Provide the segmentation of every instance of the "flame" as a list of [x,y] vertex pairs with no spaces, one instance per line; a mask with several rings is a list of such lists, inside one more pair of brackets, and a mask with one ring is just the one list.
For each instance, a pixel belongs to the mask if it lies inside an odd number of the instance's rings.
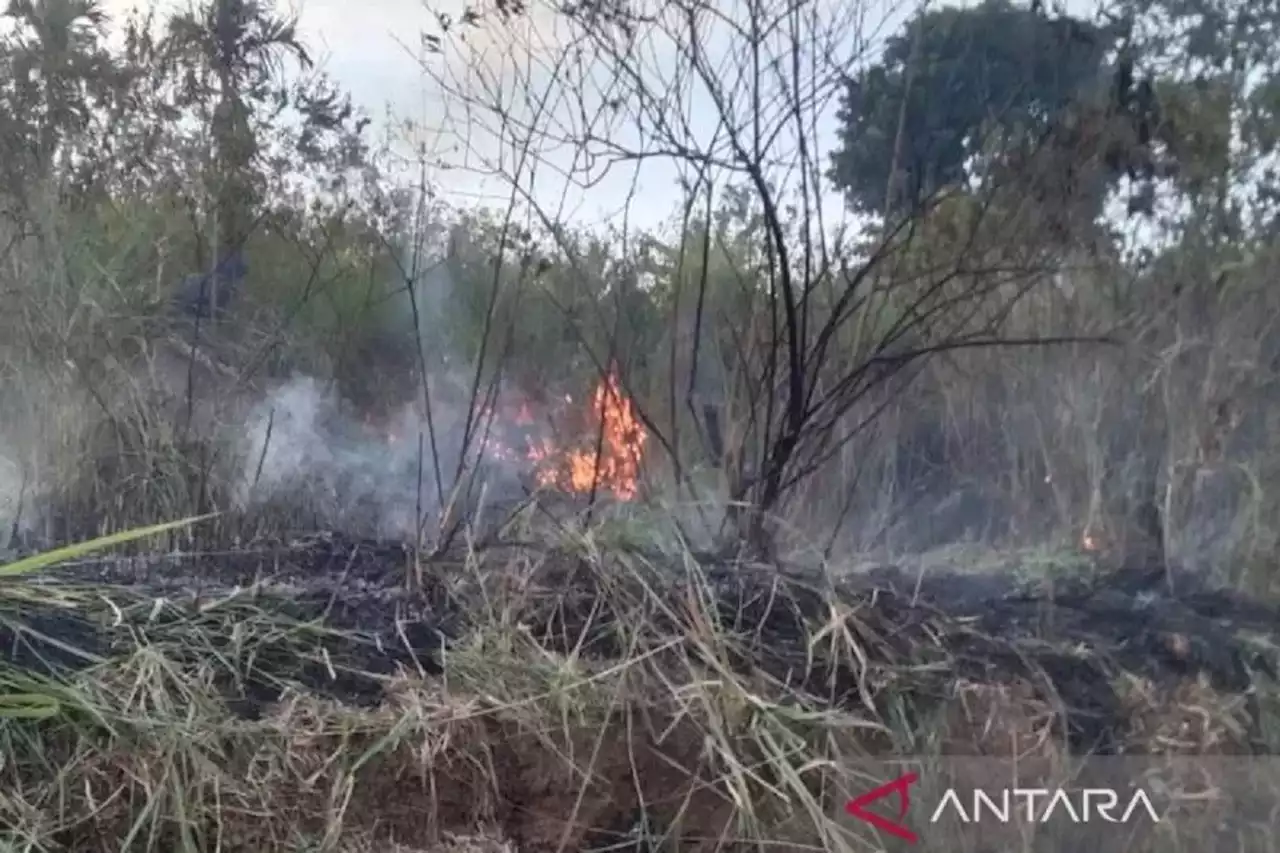
[[[531,465],[534,480],[540,487],[580,493],[596,490],[610,493],[619,500],[630,501],[638,494],[640,466],[648,437],[633,403],[623,392],[616,372],[610,372],[598,385],[592,396],[589,410],[569,419],[577,422],[586,421],[580,442],[559,443],[546,436],[533,436],[535,425],[534,406],[527,400],[497,410],[492,403],[478,405],[473,421],[481,455],[502,462],[523,461]],[[366,415],[365,426],[372,434],[379,434],[388,445],[395,445],[401,438],[393,424],[379,426],[373,417]],[[574,398],[565,394],[561,399],[571,407]],[[514,449],[522,444],[527,448],[523,454]],[[510,426],[517,427],[513,436]]]
[[589,492],[594,488],[610,492],[620,500],[629,501],[638,494],[640,465],[648,436],[636,413],[633,403],[622,391],[617,376],[611,372],[597,387],[592,397],[591,416],[593,429],[587,449],[559,448],[548,438],[530,445],[527,458],[536,464],[536,480],[540,486],[574,492]]

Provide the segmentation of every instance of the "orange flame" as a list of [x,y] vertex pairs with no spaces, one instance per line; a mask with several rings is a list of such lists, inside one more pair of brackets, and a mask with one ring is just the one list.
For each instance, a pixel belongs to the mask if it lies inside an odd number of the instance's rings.
[[[582,440],[571,444],[560,444],[545,436],[539,439],[528,435],[526,431],[536,423],[529,401],[521,401],[503,417],[496,418],[493,403],[478,406],[475,424],[480,433],[480,453],[494,460],[515,461],[521,458],[532,465],[534,479],[540,487],[579,493],[595,490],[610,493],[619,500],[630,501],[638,494],[640,466],[648,437],[631,400],[623,393],[617,374],[609,373],[594,390]],[[365,416],[365,428],[375,434],[380,434],[389,445],[395,445],[401,438],[392,424],[379,427],[372,416]],[[523,439],[503,433],[503,422],[519,427],[525,435]],[[522,454],[513,449],[512,440],[528,449]],[[563,397],[565,404],[572,405],[572,398],[567,395]]]
[[593,433],[588,449],[559,449],[548,439],[529,447],[528,459],[537,465],[536,478],[540,486],[581,493],[596,489],[610,492],[624,502],[632,499],[638,494],[640,465],[648,436],[637,415],[632,401],[623,394],[617,377],[611,372],[597,387],[592,398]]

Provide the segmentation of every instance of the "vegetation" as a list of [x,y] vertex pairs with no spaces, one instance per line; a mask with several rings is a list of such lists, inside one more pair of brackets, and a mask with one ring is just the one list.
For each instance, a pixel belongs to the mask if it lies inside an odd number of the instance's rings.
[[[0,34],[0,547],[17,553],[0,575],[0,844],[20,850],[383,850],[394,844],[541,850],[675,847],[767,844],[845,850],[869,840],[838,811],[862,763],[892,755],[1137,754],[1253,754],[1272,751],[1280,461],[1270,403],[1280,358],[1275,287],[1280,65],[1274,11],[1235,0],[1113,0],[1093,19],[1004,0],[915,11],[872,49],[855,4],[509,4],[437,16],[422,63],[434,90],[493,137],[469,153],[510,200],[491,207],[453,203],[432,184],[426,153],[409,163],[315,61],[295,22],[266,0],[202,0],[188,11],[109,18],[95,0],[13,0]],[[574,195],[611,193],[631,166],[658,162],[674,177],[666,222],[587,228],[562,215]],[[192,285],[231,289],[199,311],[178,296]],[[155,572],[85,550],[124,546]],[[1275,844],[1265,830],[1240,825],[1240,844]],[[1262,782],[1227,775],[1219,783],[1256,796]]]

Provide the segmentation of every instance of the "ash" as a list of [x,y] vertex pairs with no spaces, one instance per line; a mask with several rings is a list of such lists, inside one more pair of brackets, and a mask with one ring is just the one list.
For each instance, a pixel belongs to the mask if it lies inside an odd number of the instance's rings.
[[[890,672],[902,667],[939,683],[914,686],[919,701],[946,695],[954,678],[1032,684],[1067,703],[1072,744],[1086,751],[1106,751],[1122,718],[1121,673],[1132,672],[1163,686],[1200,678],[1217,690],[1252,697],[1261,678],[1275,682],[1280,610],[1206,583],[1200,575],[1161,567],[1132,568],[1099,576],[1025,583],[1011,573],[938,572],[925,578],[894,565],[836,578],[806,567],[744,562],[703,555],[695,561],[620,549],[589,560],[569,551],[521,545],[519,561],[497,552],[482,572],[459,556],[435,555],[428,563],[403,544],[322,531],[219,553],[108,559],[69,565],[44,574],[37,582],[71,586],[91,583],[100,597],[125,596],[135,602],[118,626],[38,606],[22,614],[29,631],[6,629],[0,637],[10,662],[48,672],[86,665],[64,652],[72,644],[104,655],[155,631],[156,605],[175,620],[207,618],[207,603],[238,599],[286,624],[322,625],[334,630],[308,640],[303,653],[294,644],[259,655],[267,672],[227,683],[227,702],[250,716],[278,697],[284,681],[349,702],[380,702],[385,675],[406,668],[439,675],[450,646],[477,628],[485,607],[515,582],[522,589],[515,618],[549,649],[607,661],[632,651],[637,631],[657,649],[686,632],[678,613],[709,590],[722,630],[736,638],[734,667],[757,670],[841,706],[866,707],[860,693],[868,679],[841,656],[816,660],[810,632],[831,620],[836,602],[871,667]],[[232,619],[218,631],[240,630]],[[654,595],[668,602],[655,609]]]

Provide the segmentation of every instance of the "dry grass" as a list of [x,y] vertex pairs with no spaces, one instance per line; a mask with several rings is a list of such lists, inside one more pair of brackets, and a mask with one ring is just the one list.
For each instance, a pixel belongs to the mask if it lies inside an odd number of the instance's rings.
[[[95,658],[47,666],[32,655],[10,655],[0,720],[4,759],[0,817],[12,850],[287,851],[652,849],[662,841],[674,849],[861,850],[869,830],[841,814],[846,796],[867,787],[858,770],[892,756],[1037,757],[1059,763],[1085,752],[1076,718],[1093,712],[1115,751],[1160,756],[1247,755],[1265,751],[1269,714],[1257,708],[1269,681],[1227,685],[1221,660],[1191,661],[1210,593],[1161,605],[1171,623],[1120,618],[1093,588],[1059,586],[1057,623],[1022,618],[1049,606],[1043,594],[1023,608],[1014,586],[998,601],[943,608],[930,603],[955,577],[920,586],[917,601],[892,589],[892,578],[818,583],[775,567],[699,564],[692,555],[645,553],[602,542],[588,530],[539,547],[469,552],[427,570],[425,588],[393,606],[387,596],[403,579],[403,563],[332,546],[353,575],[340,604],[290,586],[234,587],[234,579],[294,560],[293,578],[322,572],[299,551],[209,559],[207,585],[195,602],[175,584],[121,584],[108,565],[71,567],[55,585],[11,578],[0,589],[12,649],[21,624],[81,646]],[[1244,610],[1224,616],[1233,645],[1253,618]],[[429,623],[449,626],[434,641],[413,630]],[[58,650],[28,634],[26,649]],[[419,603],[414,619],[401,620],[409,600]],[[1150,838],[1133,849],[1168,849]],[[1184,842],[1202,835],[1187,823]]]
[[[251,549],[259,535],[341,515],[342,502],[310,485],[198,529],[192,538],[210,552],[194,565],[158,564],[142,583],[113,563],[70,567],[56,584],[0,576],[0,848],[28,851],[310,851],[855,850],[884,844],[841,812],[846,798],[884,780],[890,758],[1065,762],[1086,754],[1257,758],[1278,746],[1275,615],[1193,587],[1171,597],[1098,572],[1097,560],[1074,551],[1083,532],[1121,539],[1127,463],[1153,449],[1127,444],[1134,389],[1159,386],[1172,422],[1161,455],[1172,551],[1191,554],[1197,532],[1226,542],[1208,561],[1243,587],[1274,585],[1271,481],[1275,479],[1265,338],[1274,291],[1263,263],[1257,284],[1217,303],[1202,329],[1153,316],[1155,353],[982,351],[932,363],[917,386],[809,483],[789,532],[807,547],[806,568],[709,560],[669,531],[698,513],[679,506],[596,513],[585,526],[548,522],[548,505],[529,506],[502,549],[475,542],[428,561],[415,551],[345,542]],[[0,321],[0,464],[0,477],[20,481],[57,540],[237,505],[245,464],[228,448],[243,438],[244,409],[260,400],[266,352],[315,377],[336,375],[323,334],[290,338],[272,323],[248,316],[203,351],[186,350],[157,308],[132,304],[129,289],[86,269],[81,290],[59,289],[58,266],[42,256],[5,282],[21,309]],[[1102,333],[1135,319],[1123,310],[1043,289],[1010,322],[1019,334]],[[887,552],[937,540],[948,545],[893,569],[850,575],[859,558],[824,561],[813,533],[847,497],[857,540]],[[922,848],[1079,850],[1081,838],[987,838],[957,827]],[[1201,849],[1219,838],[1213,812],[1178,825],[1179,845]],[[1219,398],[1245,409],[1212,438],[1218,453],[1197,455]],[[421,392],[396,372],[370,403],[390,411]],[[1204,500],[1232,518],[1198,519],[1194,505],[1221,472],[1240,475]],[[1113,269],[1068,275],[1080,293]],[[1160,837],[1125,840],[1133,851],[1170,849]],[[1227,768],[1220,786],[1239,790],[1246,775]],[[1267,835],[1243,848],[1280,850]],[[379,366],[349,365],[363,383]],[[666,389],[671,378],[656,370],[646,383]]]
[[[1190,583],[1173,595],[1147,576],[1100,574],[1100,556],[1077,553],[1082,534],[1123,552],[1132,501],[1160,498],[1166,551],[1260,593],[1276,590],[1276,463],[1273,250],[1233,263],[1232,284],[1203,294],[1222,258],[1190,243],[1141,274],[1115,257],[1067,250],[1001,324],[1008,337],[1119,335],[1131,346],[968,350],[929,360],[905,397],[871,396],[827,431],[834,438],[874,410],[877,417],[801,487],[785,536],[804,546],[803,568],[710,558],[672,528],[700,514],[681,506],[600,512],[580,526],[549,521],[551,499],[527,507],[502,545],[461,535],[446,554],[341,539],[299,544],[266,537],[309,524],[353,531],[351,504],[323,476],[243,510],[245,414],[274,382],[297,372],[337,386],[366,413],[385,414],[426,396],[414,372],[429,372],[435,392],[497,373],[549,388],[588,372],[578,338],[618,344],[622,315],[650,313],[641,352],[618,351],[634,399],[684,441],[671,461],[649,442],[651,468],[702,466],[683,379],[692,374],[694,305],[715,327],[717,369],[751,387],[745,365],[774,362],[779,345],[765,306],[763,248],[750,203],[721,230],[741,251],[716,246],[717,280],[682,261],[649,291],[685,295],[625,307],[611,269],[632,266],[628,241],[601,240],[602,269],[589,275],[564,252],[509,245],[505,214],[439,217],[429,187],[394,248],[368,250],[360,219],[345,242],[331,243],[329,214],[297,209],[254,241],[245,302],[195,349],[168,304],[177,280],[194,269],[191,232],[168,190],[159,185],[75,208],[54,195],[33,197],[40,221],[6,234],[0,321],[0,521],[29,520],[37,507],[44,541],[63,541],[209,511],[219,518],[149,549],[184,547],[188,558],[76,564],[46,577],[0,572],[0,851],[292,851],[863,850],[884,844],[841,812],[847,797],[885,779],[887,758],[956,759],[959,776],[1026,760],[1057,766],[1090,754],[1255,761],[1256,779],[1228,764],[1212,782],[1232,793],[1270,794],[1266,757],[1280,746],[1276,611]],[[914,291],[965,255],[927,232],[868,280],[883,279],[838,328],[818,386],[860,369],[896,306],[871,294]],[[731,458],[755,456],[759,410],[777,401],[729,378],[719,390]],[[988,837],[953,826],[924,850],[1074,850],[1121,839]],[[1176,825],[1178,837],[1124,837],[1122,846],[1138,851],[1222,846],[1220,814],[1210,809]],[[981,243],[1033,275],[1040,249],[1002,222]],[[848,542],[893,556],[940,544],[946,547],[887,570],[829,554]],[[402,285],[436,291],[435,265],[458,279],[407,328]],[[722,469],[693,501],[715,518],[725,515]],[[176,181],[200,205],[204,157]],[[658,241],[682,258],[713,257],[681,236]],[[995,274],[969,274],[958,289],[1001,290]],[[1229,848],[1280,850],[1269,829]],[[1143,434],[1142,406],[1160,409],[1161,438]],[[448,238],[439,258],[420,245],[429,233]],[[1136,486],[1131,469],[1144,462],[1161,470]],[[853,533],[826,538],[838,515]],[[471,413],[479,399],[441,402]]]

